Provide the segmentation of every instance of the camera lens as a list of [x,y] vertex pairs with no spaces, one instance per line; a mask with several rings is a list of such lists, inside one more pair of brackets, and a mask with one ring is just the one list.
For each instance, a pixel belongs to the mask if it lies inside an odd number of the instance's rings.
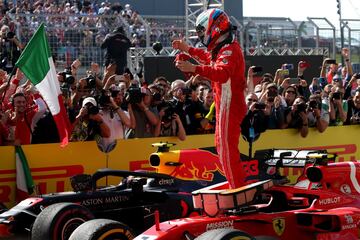
[[97,106],[89,105],[91,106],[87,107],[88,113],[90,115],[95,115],[99,113],[99,108]]
[[90,75],[86,78],[87,86],[89,88],[95,88],[96,86],[96,80],[94,76]]

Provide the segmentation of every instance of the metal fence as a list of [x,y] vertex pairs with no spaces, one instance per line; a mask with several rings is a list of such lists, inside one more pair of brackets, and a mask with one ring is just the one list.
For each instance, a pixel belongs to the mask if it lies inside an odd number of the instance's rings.
[[123,26],[127,35],[130,37],[131,33],[131,29],[129,23],[120,15],[81,15],[77,14],[71,15],[54,15],[44,14],[40,15],[30,14],[19,14],[10,16],[17,26],[16,33],[22,43],[27,43],[40,24],[44,23],[45,25],[50,47],[58,70],[68,66],[76,59],[80,59],[84,70],[89,67],[91,62],[96,62],[102,65],[103,61],[104,52],[100,47],[106,35],[119,26]]
[[[143,57],[138,54],[148,54],[153,43],[157,41],[161,42],[165,49],[169,48],[173,39],[185,37],[185,16],[138,16],[133,19],[124,18],[121,14],[107,15],[85,15],[74,14],[70,15],[28,14],[9,14],[9,18],[15,23],[17,35],[22,43],[27,43],[41,22],[45,23],[51,49],[59,70],[69,65],[77,58],[82,62],[84,70],[93,62],[97,62],[102,66],[104,53],[100,46],[106,34],[119,26],[124,26],[127,35],[137,50],[131,50],[129,56],[129,66],[133,69],[137,67],[139,59]],[[250,55],[266,55],[323,54],[327,56],[334,56],[340,52],[338,35],[334,26],[325,19],[308,18],[309,22],[295,23],[290,18],[245,18],[242,23],[231,16],[232,23],[237,26],[236,36],[244,48],[245,54]],[[351,48],[352,60],[360,62],[360,20],[343,19],[345,46]],[[310,33],[303,30],[305,26],[316,31]]]
[[[353,62],[355,61],[359,63],[360,61],[360,20],[358,19],[344,19],[342,20],[342,24],[344,31],[344,47],[346,47],[350,49],[351,58]],[[341,39],[337,38],[336,39],[336,48],[340,48],[341,44]],[[355,69],[359,72],[360,70],[360,69]]]

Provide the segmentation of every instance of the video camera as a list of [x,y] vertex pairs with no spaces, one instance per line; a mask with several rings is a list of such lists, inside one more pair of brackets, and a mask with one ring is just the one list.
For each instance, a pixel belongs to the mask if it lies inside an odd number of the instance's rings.
[[98,104],[102,107],[109,105],[111,103],[110,99],[110,95],[108,94],[104,91],[103,90],[98,98]]

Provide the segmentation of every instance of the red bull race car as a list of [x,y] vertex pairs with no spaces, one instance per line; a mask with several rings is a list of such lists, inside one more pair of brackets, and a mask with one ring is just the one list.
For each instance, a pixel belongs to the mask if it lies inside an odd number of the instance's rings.
[[[159,213],[158,217],[163,220],[173,219],[188,216],[194,212],[191,191],[225,180],[224,176],[218,172],[218,165],[210,168],[205,167],[191,176],[184,170],[175,170],[183,166],[182,161],[187,164],[189,156],[201,160],[205,157],[215,158],[211,152],[194,150],[186,151],[168,151],[173,144],[169,143],[160,143],[152,145],[158,147],[158,151],[150,155],[150,165],[155,168],[158,172],[129,171],[102,169],[92,175],[82,174],[70,178],[73,191],[38,195],[24,200],[12,208],[0,214],[0,237],[12,237],[12,239],[33,239],[42,240],[46,239],[61,240],[68,239],[73,230],[82,223],[95,218],[105,218],[122,222],[122,229],[129,238],[142,232],[153,225],[155,211]],[[119,185],[109,185],[110,179]],[[163,173],[173,173],[172,175]],[[199,165],[195,162],[194,166]]]
[[[213,185],[193,192],[194,207],[202,213],[198,216],[189,217],[161,222],[156,216],[154,226],[135,238],[137,240],[188,240],[192,239],[203,240],[268,239],[316,239],[320,240],[341,239],[359,239],[360,211],[360,162],[335,162],[336,154],[330,154],[325,151],[307,150],[272,150],[265,152],[265,164],[263,170],[269,179],[258,181],[237,189],[229,189],[226,182]],[[77,239],[81,236],[85,239],[96,239],[92,236],[103,236],[118,232],[115,225],[120,223],[108,222],[98,219],[87,222],[76,229],[70,239]],[[299,168],[304,169],[294,184],[290,184],[281,173],[288,168]]]

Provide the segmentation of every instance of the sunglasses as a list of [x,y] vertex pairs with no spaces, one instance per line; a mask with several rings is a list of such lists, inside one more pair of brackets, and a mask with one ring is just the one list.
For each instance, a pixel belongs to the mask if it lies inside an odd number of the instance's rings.
[[290,94],[295,94],[295,91],[287,91],[285,92],[289,94],[292,93]]
[[247,99],[247,101],[252,102],[257,102],[257,99]]

